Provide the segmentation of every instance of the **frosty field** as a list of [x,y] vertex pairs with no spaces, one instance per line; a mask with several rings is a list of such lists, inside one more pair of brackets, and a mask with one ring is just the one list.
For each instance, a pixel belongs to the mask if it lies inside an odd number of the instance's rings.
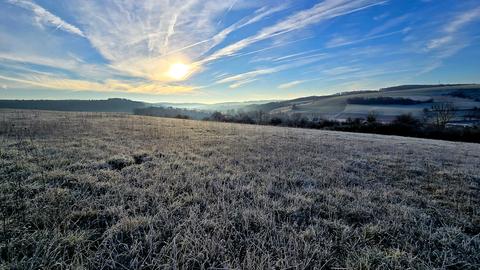
[[1,110],[0,115],[0,200],[1,204],[0,237],[0,269],[163,269],[378,269],[480,269],[480,145],[387,136],[144,117],[123,114],[71,113]]

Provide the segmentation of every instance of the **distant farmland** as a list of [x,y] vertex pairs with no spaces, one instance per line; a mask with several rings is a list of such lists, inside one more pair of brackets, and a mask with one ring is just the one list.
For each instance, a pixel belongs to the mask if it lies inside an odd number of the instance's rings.
[[146,117],[123,114],[0,110],[0,200],[1,204],[0,269],[175,269],[179,268],[292,269],[480,269],[480,145],[387,136]]
[[480,87],[477,83],[472,85],[428,85],[424,86],[416,85],[409,85],[387,88],[376,91],[356,91],[341,93],[325,96],[319,96],[305,97],[291,100],[248,106],[253,110],[260,110],[275,114],[302,114],[329,119],[344,120],[348,118],[365,118],[371,112],[375,112],[380,120],[386,121],[390,121],[396,116],[403,114],[410,113],[417,117],[421,117],[424,109],[429,109],[435,103],[451,103],[459,110],[471,109],[475,107],[480,107]]

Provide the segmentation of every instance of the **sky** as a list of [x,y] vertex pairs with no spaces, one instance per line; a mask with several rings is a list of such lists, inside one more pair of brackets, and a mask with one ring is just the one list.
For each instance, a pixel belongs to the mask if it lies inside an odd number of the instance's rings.
[[476,0],[204,0],[73,0],[66,1],[46,0],[0,0],[0,99],[100,99],[118,97],[151,102],[194,102],[211,103],[233,101],[276,100],[356,90],[374,89],[403,84],[476,83],[480,82],[480,1]]

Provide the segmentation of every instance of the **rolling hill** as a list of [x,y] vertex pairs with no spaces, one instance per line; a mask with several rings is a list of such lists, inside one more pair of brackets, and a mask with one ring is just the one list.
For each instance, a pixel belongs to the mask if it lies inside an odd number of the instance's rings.
[[[410,113],[416,116],[420,116],[425,108],[430,108],[434,103],[443,102],[451,102],[458,110],[470,109],[474,107],[480,107],[480,85],[476,84],[468,85],[455,85],[401,86],[381,89],[377,91],[372,91],[350,92],[326,96],[314,96],[278,102],[273,102],[265,104],[248,106],[247,110],[261,110],[273,114],[291,114],[298,113],[330,119],[341,120],[348,118],[365,117],[369,112],[374,111],[380,119],[387,121],[398,115],[406,113]],[[414,101],[421,101],[414,105],[394,104],[355,104],[349,101],[357,98],[372,99],[381,98],[404,99]]]

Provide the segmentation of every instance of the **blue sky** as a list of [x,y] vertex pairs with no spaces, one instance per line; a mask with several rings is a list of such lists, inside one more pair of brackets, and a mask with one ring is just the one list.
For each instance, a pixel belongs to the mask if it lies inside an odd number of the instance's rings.
[[43,0],[0,0],[0,98],[41,99],[95,99],[111,97],[122,97],[153,102],[213,102],[279,99],[285,99],[311,95],[321,95],[344,91],[370,89],[402,84],[425,83],[479,83],[480,72],[480,2],[476,0],[285,0],[147,0],[143,1],[129,0],[73,0],[65,1]]

